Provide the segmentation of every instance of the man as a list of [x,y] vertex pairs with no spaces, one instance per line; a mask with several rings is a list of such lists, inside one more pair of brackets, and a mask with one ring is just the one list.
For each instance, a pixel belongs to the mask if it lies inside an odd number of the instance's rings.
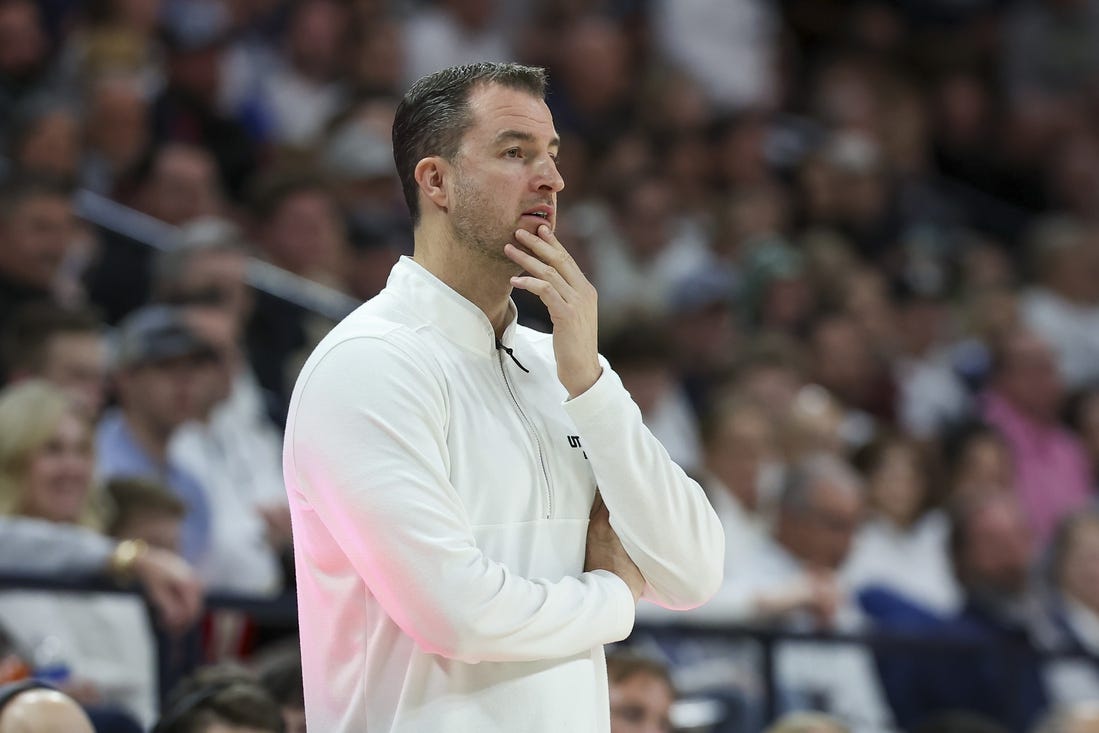
[[1091,494],[1089,461],[1080,439],[1060,424],[1060,413],[1064,396],[1064,385],[1058,372],[1054,353],[1039,335],[1020,328],[1004,336],[994,349],[990,387],[982,397],[983,418],[1003,435],[1013,459],[1018,497],[1039,543],[1046,543],[1060,520],[1085,503]]
[[0,733],[93,733],[94,729],[91,721],[75,700],[62,692],[36,682],[20,682],[0,687]]
[[[385,290],[333,329],[305,364],[295,389],[287,424],[284,465],[293,521],[308,727],[328,731],[609,731],[609,704],[602,645],[628,636],[641,595],[664,606],[688,609],[705,601],[721,581],[723,546],[721,528],[700,487],[668,459],[609,365],[597,355],[595,291],[555,236],[558,140],[544,99],[544,72],[511,64],[479,64],[448,69],[417,82],[402,101],[394,123],[395,159],[414,224],[414,256],[395,265]],[[553,322],[553,336],[518,327],[511,289],[532,291],[546,304]]]
[[203,572],[205,562],[209,561],[211,522],[209,500],[197,479],[174,463],[168,453],[170,441],[179,427],[188,420],[197,417],[203,366],[214,352],[190,327],[179,310],[163,306],[149,306],[134,313],[121,324],[117,348],[115,377],[120,406],[105,413],[97,429],[98,472],[104,480],[119,477],[144,477],[162,482],[188,506],[183,526],[182,555]]
[[607,656],[607,669],[610,688],[611,733],[670,733],[672,729],[671,713],[676,697],[676,691],[668,670],[661,662],[627,652],[616,652]]
[[95,315],[86,310],[68,308],[46,301],[24,305],[10,317],[0,336],[0,359],[6,380],[11,381],[34,377],[43,378],[64,390],[93,419],[99,415],[104,405],[108,356],[103,324]]
[[69,190],[48,180],[28,178],[9,181],[0,191],[0,324],[6,321],[16,307],[32,302],[52,300],[64,259],[68,255],[75,232],[75,222]]
[[164,707],[160,718],[152,733],[284,733],[279,703],[274,700],[256,677],[245,669],[227,664],[202,667],[175,686]]

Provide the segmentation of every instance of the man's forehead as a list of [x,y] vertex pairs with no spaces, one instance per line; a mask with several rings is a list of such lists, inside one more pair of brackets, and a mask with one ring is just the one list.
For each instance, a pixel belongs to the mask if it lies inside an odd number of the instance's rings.
[[519,140],[534,140],[547,139],[550,145],[559,145],[559,137],[553,125],[552,115],[543,99],[525,90],[515,89],[495,84],[477,86],[471,93],[469,104],[476,125],[489,135],[494,142],[514,139]]

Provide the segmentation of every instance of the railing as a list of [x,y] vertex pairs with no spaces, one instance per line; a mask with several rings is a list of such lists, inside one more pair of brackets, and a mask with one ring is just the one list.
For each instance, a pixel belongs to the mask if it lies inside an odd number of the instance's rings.
[[[359,305],[359,301],[334,289],[287,271],[261,259],[251,257],[245,280],[254,288],[335,321],[340,320]],[[76,195],[74,201],[78,216],[90,223],[160,251],[171,250],[177,228],[171,225],[88,190],[81,190]]]
[[[763,685],[761,711],[768,721],[780,713],[776,658],[780,645],[801,642],[836,645],[856,645],[876,653],[892,651],[909,651],[920,654],[957,654],[995,651],[1019,666],[1035,660],[1083,659],[1099,666],[1099,658],[1078,652],[1038,652],[1027,644],[953,636],[941,636],[878,630],[860,633],[828,632],[803,632],[743,625],[704,627],[682,624],[651,624],[637,623],[633,636],[645,635],[664,636],[675,633],[685,638],[750,642],[758,645],[760,652],[759,676]],[[297,627],[296,598],[291,594],[267,600],[226,593],[216,593],[205,596],[206,610],[224,610],[244,613],[258,626],[287,630]],[[0,573],[0,591],[17,590],[33,590],[69,593],[108,593],[142,595],[137,587],[122,587],[105,577],[45,576],[24,574]],[[174,680],[190,669],[169,670]],[[170,686],[162,679],[162,693]],[[157,647],[164,648],[160,638]]]

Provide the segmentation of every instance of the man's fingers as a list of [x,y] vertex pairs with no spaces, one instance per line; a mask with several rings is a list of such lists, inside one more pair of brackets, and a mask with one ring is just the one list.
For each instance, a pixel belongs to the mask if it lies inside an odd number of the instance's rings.
[[531,250],[537,259],[553,267],[559,271],[563,279],[571,285],[575,285],[579,278],[584,278],[583,274],[573,258],[564,247],[556,238],[546,225],[539,227],[539,235],[533,234],[523,229],[517,230],[515,234],[517,241]]
[[505,246],[505,254],[514,262],[520,266],[531,275],[551,283],[561,292],[564,298],[571,299],[575,292],[556,267],[533,256],[512,244],[508,242]]
[[557,288],[545,281],[531,276],[517,276],[510,279],[514,287],[533,293],[540,298],[550,312],[551,318],[556,314],[560,317],[568,306],[562,295]]

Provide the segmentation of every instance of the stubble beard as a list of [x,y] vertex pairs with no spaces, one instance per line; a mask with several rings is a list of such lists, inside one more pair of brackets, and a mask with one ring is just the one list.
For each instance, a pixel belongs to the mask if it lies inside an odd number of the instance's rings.
[[463,185],[456,189],[456,200],[451,219],[451,226],[455,241],[462,249],[472,254],[482,261],[495,265],[506,265],[505,269],[518,271],[516,265],[504,254],[504,245],[513,240],[513,231],[495,221],[497,213],[492,200],[481,192],[474,191]]

